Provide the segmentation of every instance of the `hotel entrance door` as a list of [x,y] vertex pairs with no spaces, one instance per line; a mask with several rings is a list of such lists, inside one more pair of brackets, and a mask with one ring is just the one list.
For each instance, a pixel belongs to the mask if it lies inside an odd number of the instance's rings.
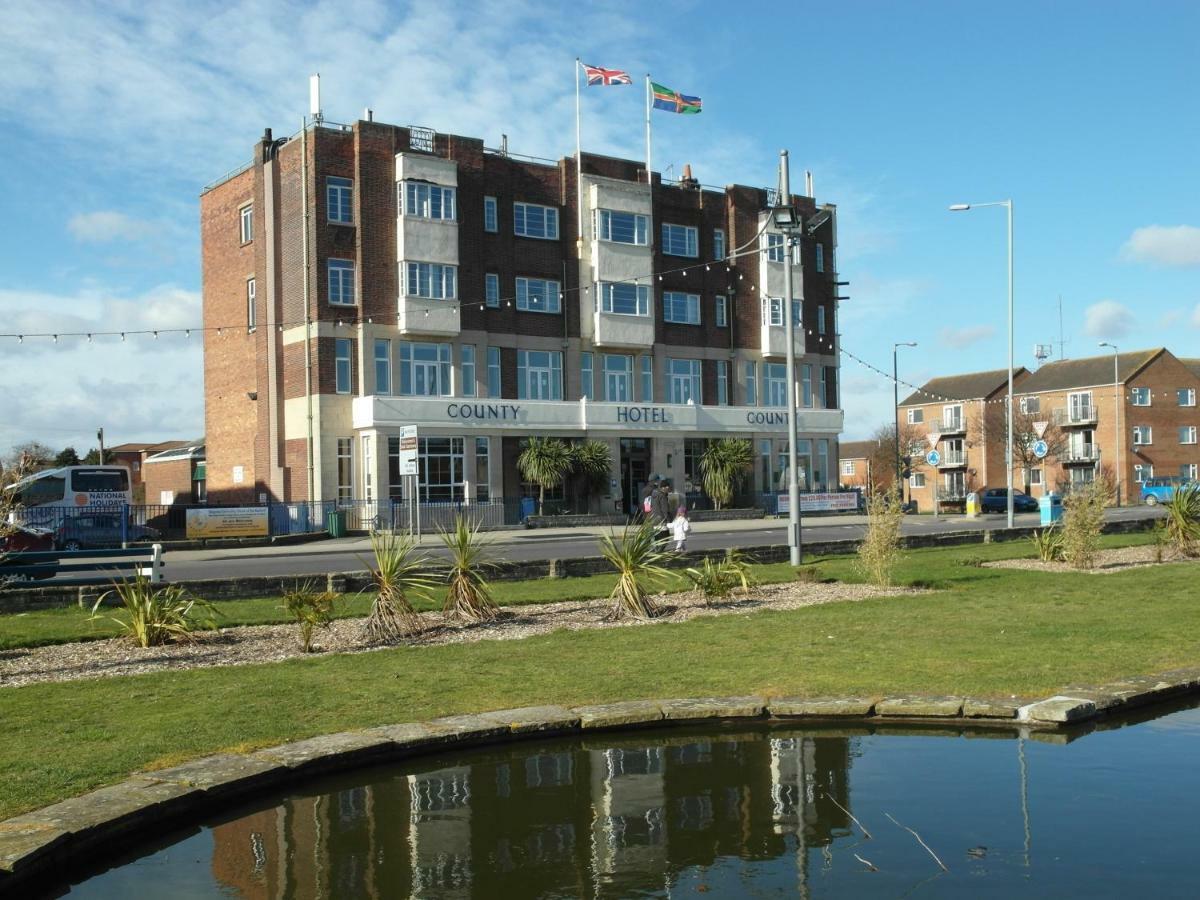
[[635,515],[640,508],[641,492],[649,477],[651,456],[650,439],[642,438],[623,438],[620,442],[620,462],[622,477],[622,494],[625,515]]

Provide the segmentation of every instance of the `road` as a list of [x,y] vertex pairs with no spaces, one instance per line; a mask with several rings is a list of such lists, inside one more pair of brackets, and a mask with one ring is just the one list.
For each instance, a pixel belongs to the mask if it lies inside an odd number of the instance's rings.
[[[168,578],[172,581],[253,576],[298,576],[366,570],[371,553],[368,541],[361,536],[303,545],[238,549],[167,552],[166,557]],[[506,560],[567,559],[600,555],[597,544],[600,530],[564,529],[501,531],[488,536],[493,542],[496,556]],[[783,544],[787,541],[785,520],[766,520],[696,523],[687,544],[690,550]],[[915,516],[904,519],[903,534],[914,535],[998,529],[1005,527],[1004,515],[988,515],[977,518]],[[855,515],[807,519],[802,533],[806,543],[860,538],[865,527],[865,517]],[[1161,515],[1161,511],[1142,506],[1107,510],[1109,521],[1139,519]],[[446,555],[437,538],[426,536],[423,549],[434,556]],[[1017,527],[1038,525],[1038,513],[1016,515]]]

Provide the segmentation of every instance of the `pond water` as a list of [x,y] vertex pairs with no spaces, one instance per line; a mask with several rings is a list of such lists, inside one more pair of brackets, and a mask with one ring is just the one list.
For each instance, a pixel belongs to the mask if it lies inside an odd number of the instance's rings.
[[[1200,711],[1194,704],[1138,721],[1112,721],[1093,732],[1020,737],[1015,731],[836,729],[731,726],[606,734],[580,739],[521,743],[436,756],[320,780],[162,840],[69,888],[72,896],[89,898],[168,897],[174,898],[627,897],[1040,897],[1197,897],[1195,841],[1200,832]],[[946,865],[945,871],[902,824],[914,830]],[[867,839],[850,814],[871,832]]]

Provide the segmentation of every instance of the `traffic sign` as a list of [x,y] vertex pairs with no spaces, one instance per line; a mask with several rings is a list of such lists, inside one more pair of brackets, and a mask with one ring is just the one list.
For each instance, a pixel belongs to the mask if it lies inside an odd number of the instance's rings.
[[937,449],[936,448],[942,437],[941,433],[936,431],[927,434],[927,439],[931,448]]
[[935,449],[931,449],[926,455],[925,460],[931,466],[936,466],[940,463],[941,455],[939,451]]
[[1046,430],[1047,430],[1049,423],[1045,421],[1038,421],[1033,423],[1033,428],[1039,440],[1043,438]]
[[399,455],[400,475],[419,475],[418,459],[419,455],[418,432],[417,426],[406,425],[400,427],[399,448]]
[[1032,452],[1037,459],[1043,459],[1048,453],[1048,445],[1046,441],[1038,439],[1032,446]]

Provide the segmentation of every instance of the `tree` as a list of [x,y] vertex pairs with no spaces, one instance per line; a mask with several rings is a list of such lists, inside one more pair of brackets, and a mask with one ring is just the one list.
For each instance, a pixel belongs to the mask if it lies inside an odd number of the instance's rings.
[[[1022,471],[1023,489],[1026,494],[1030,493],[1030,470],[1043,462],[1034,453],[1034,446],[1039,440],[1034,423],[1048,423],[1041,438],[1047,445],[1047,456],[1060,456],[1065,452],[1068,442],[1066,433],[1058,425],[1054,424],[1048,412],[1023,412],[1018,401],[1013,403],[1013,453],[1014,481],[1018,467]],[[983,447],[996,446],[1005,447],[1007,440],[1006,404],[1002,402],[985,402],[982,416],[971,417],[969,428],[969,438],[978,445]]]
[[897,432],[895,423],[888,423],[876,428],[871,438],[874,445],[868,456],[870,476],[869,493],[875,493],[886,490],[894,483],[898,467],[902,471],[910,467],[910,450],[913,445],[922,441],[922,436],[914,426],[905,423],[900,426],[899,458],[896,453],[896,436]]
[[56,454],[53,449],[37,441],[29,441],[13,447],[9,455],[6,467],[12,467],[25,466],[31,472],[50,467],[54,464]]
[[517,464],[522,475],[526,480],[537,484],[539,488],[538,511],[539,516],[543,514],[545,488],[558,486],[571,471],[574,465],[574,459],[570,448],[560,439],[531,437],[518,457]]
[[569,448],[574,472],[583,483],[585,495],[589,496],[594,492],[603,489],[609,479],[612,467],[612,460],[608,443],[596,440],[589,440],[573,445]]
[[98,448],[91,448],[81,462],[86,465],[97,465],[101,462]]
[[732,501],[733,496],[750,471],[753,463],[753,446],[749,439],[718,439],[709,443],[700,459],[700,472],[705,493],[713,500],[714,508],[721,509]]
[[54,460],[54,465],[57,467],[76,466],[82,463],[74,447],[68,446],[58,453]]

